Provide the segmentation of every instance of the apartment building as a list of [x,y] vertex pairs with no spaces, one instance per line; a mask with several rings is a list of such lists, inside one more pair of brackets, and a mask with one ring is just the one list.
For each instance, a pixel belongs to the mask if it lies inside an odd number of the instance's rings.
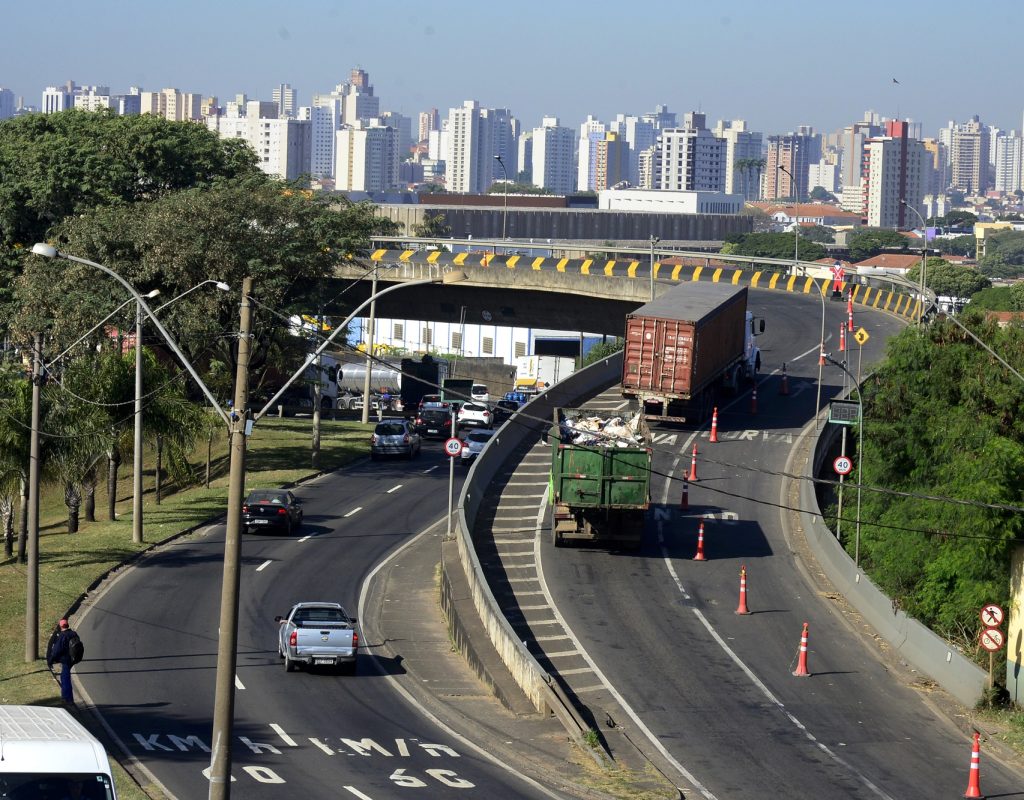
[[868,226],[907,229],[920,225],[914,210],[923,215],[923,203],[925,184],[924,173],[928,156],[923,144],[909,136],[909,124],[904,121],[889,120],[885,125],[885,135],[869,139],[865,145],[865,192]]
[[603,139],[607,128],[606,124],[589,114],[580,127],[580,133],[577,150],[577,191],[595,191],[596,181],[597,143]]
[[448,151],[445,160],[448,191],[462,193],[484,193],[493,182],[493,159],[492,129],[487,118],[481,116],[480,104],[474,100],[466,100],[461,107],[449,109],[448,119]]
[[276,119],[277,104],[267,101],[248,101],[242,115],[236,103],[231,107],[235,114],[206,118],[207,127],[218,132],[222,138],[239,138],[245,140],[256,153],[258,166],[267,174],[286,180],[294,180],[310,172],[312,144],[311,131],[311,121],[307,119]]
[[337,132],[335,179],[335,189],[347,191],[385,191],[398,187],[399,145],[399,134],[397,130],[384,124],[379,120],[357,121],[353,126],[346,126]]
[[981,123],[979,118],[976,114],[968,122],[955,126],[952,131],[951,152],[951,187],[970,195],[982,194],[991,186],[988,178],[990,138],[988,127]]
[[672,191],[699,191],[720,192],[724,190],[726,179],[726,142],[716,136],[705,127],[705,115],[697,112],[689,112],[684,115],[683,127],[664,130],[658,136],[657,160],[655,170],[656,189]]
[[724,166],[725,172],[724,191],[728,194],[740,193],[747,200],[757,200],[760,193],[760,176],[763,168],[762,159],[762,133],[749,130],[745,120],[720,121],[712,131],[713,135],[725,142]]
[[568,194],[574,191],[575,184],[575,169],[574,152],[575,136],[572,129],[560,126],[558,117],[543,117],[541,126],[533,129],[533,143],[532,184],[558,194]]

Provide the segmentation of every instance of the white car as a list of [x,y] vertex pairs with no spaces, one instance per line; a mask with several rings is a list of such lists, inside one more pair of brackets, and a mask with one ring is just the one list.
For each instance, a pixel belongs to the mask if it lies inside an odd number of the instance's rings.
[[482,403],[488,403],[490,399],[488,388],[486,385],[480,384],[473,384],[470,393],[472,401]]
[[482,451],[486,445],[496,433],[495,431],[486,429],[472,430],[466,435],[461,453],[461,464],[468,467]]
[[473,402],[466,402],[460,407],[457,417],[457,424],[459,428],[467,427],[492,428],[492,419],[490,411],[485,405]]

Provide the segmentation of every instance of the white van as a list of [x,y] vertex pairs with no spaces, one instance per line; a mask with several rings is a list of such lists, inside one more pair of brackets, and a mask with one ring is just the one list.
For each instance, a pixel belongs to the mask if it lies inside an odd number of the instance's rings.
[[117,800],[109,761],[104,747],[65,709],[39,706],[0,705],[0,781],[0,798],[43,800],[70,798],[85,800]]

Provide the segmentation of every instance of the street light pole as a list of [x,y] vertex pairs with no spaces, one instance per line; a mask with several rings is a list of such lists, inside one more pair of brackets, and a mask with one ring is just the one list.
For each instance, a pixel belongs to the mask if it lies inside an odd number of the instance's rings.
[[39,559],[38,555],[39,525],[40,443],[39,436],[42,374],[42,355],[43,335],[39,333],[34,335],[31,416],[30,453],[28,491],[27,572],[26,622],[25,660],[27,664],[38,659],[39,587]]
[[924,240],[920,273],[919,279],[919,291],[920,297],[917,324],[919,328],[922,325],[925,302],[925,294],[926,282],[925,280],[927,257],[928,230],[924,218],[918,210],[909,204],[905,199],[901,199],[900,203],[914,213],[918,218],[921,223]]
[[502,234],[503,243],[506,238],[507,224],[507,216],[508,178],[506,168],[500,155],[495,155],[494,157],[502,168],[504,180],[503,201]]
[[372,275],[371,294],[367,332],[365,377],[364,375],[363,400],[361,422],[366,425],[369,421],[371,380],[373,364],[374,337],[375,331],[375,297],[377,293],[377,269],[375,268]]
[[649,236],[650,248],[650,299],[652,302],[655,298],[655,261],[654,248],[656,244],[660,242],[660,238],[652,234]]

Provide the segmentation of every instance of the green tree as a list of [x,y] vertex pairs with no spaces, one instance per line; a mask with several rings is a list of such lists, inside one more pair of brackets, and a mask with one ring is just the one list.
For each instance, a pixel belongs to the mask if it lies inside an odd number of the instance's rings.
[[599,343],[593,346],[582,361],[584,366],[594,363],[618,352],[623,349],[624,341],[621,337],[612,340]]
[[1024,266],[1010,262],[1002,253],[994,252],[985,255],[978,263],[979,272],[991,279],[1011,279],[1024,275]]
[[908,239],[895,231],[887,229],[864,228],[851,233],[848,239],[848,245],[851,261],[856,262],[865,260],[886,251],[897,250],[906,251],[908,244]]
[[440,237],[447,238],[451,236],[452,230],[443,213],[439,211],[434,213],[427,211],[424,215],[423,222],[413,225],[413,235],[420,238],[425,238]]
[[1018,283],[1009,288],[1011,310],[1016,311],[1024,311],[1024,283]]
[[255,154],[241,139],[225,139],[193,122],[174,123],[152,115],[120,116],[105,112],[69,111],[51,114],[29,114],[0,123],[0,255],[0,314],[11,299],[8,292],[21,268],[21,252],[44,239],[52,225],[99,207],[148,200],[189,187],[210,187],[221,181],[238,179],[265,180],[258,168]]
[[945,220],[943,224],[950,227],[972,227],[978,220],[978,216],[970,212],[962,211],[951,211],[945,215]]
[[[760,233],[738,234],[726,238],[726,245],[720,252],[727,254],[785,259],[794,257],[795,236],[790,233],[775,232],[771,233]],[[800,238],[799,255],[801,261],[812,261],[825,257],[827,251],[823,246],[815,242]]]
[[944,254],[966,256],[973,257],[976,253],[976,243],[977,241],[973,235],[964,235],[955,237],[938,239],[933,241],[930,246],[937,249]]
[[982,290],[971,297],[970,308],[999,311],[1007,311],[1016,310],[1013,305],[1010,287],[991,287]]
[[820,202],[836,202],[836,197],[821,186],[816,186],[809,192],[809,199]]
[[490,185],[486,191],[486,194],[520,194],[551,195],[551,191],[528,182],[498,182]]
[[[953,265],[941,258],[932,257],[927,260],[926,283],[937,295],[961,298],[970,298],[978,292],[991,286],[991,281],[972,267]],[[909,269],[906,278],[916,284],[920,279],[920,263]]]
[[814,242],[823,243],[835,243],[835,231],[827,226],[815,225],[810,227],[801,227],[800,232],[801,238]]

